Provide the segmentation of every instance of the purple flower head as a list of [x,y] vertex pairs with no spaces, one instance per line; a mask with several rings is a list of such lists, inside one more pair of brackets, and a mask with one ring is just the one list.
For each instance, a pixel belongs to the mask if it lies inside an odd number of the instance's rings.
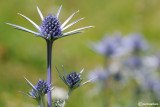
[[137,33],[131,33],[130,35],[125,38],[123,44],[124,42],[124,46],[128,49],[127,50],[135,52],[144,51],[148,48],[147,43],[143,37],[141,37],[143,36]]
[[143,64],[142,63],[142,59],[138,56],[134,55],[136,56],[132,56],[125,61],[125,64],[126,66],[134,69],[135,68],[140,68]]
[[61,31],[60,27],[61,25],[58,18],[54,15],[49,14],[49,15],[45,17],[45,18],[42,22],[41,27],[40,25],[41,31],[42,34],[47,36],[49,38],[53,39],[55,37],[60,35],[62,31]]
[[68,74],[67,78],[66,76],[66,81],[70,87],[73,87],[82,80],[80,77],[80,75],[75,72]]
[[91,46],[92,44],[91,48],[96,52],[105,56],[111,57],[116,56],[122,55],[125,51],[123,50],[122,45],[122,37],[121,35],[116,33],[117,34],[111,35],[108,36],[108,35],[103,38],[100,42],[96,43],[92,43]]
[[[35,88],[36,88],[36,92],[33,88],[31,92],[31,93],[33,96],[36,95],[38,93],[41,95],[45,95],[46,94],[50,91],[51,87],[52,86],[48,84],[47,81],[41,80],[40,80],[36,83]],[[37,96],[35,96],[35,97],[36,97]]]
[[38,31],[39,32],[35,32],[26,28],[19,26],[14,24],[8,23],[7,24],[12,26],[17,29],[31,33],[35,35],[36,36],[41,37],[47,40],[55,40],[59,38],[75,34],[84,32],[82,31],[81,30],[92,27],[94,26],[88,26],[80,28],[64,33],[61,33],[65,30],[81,20],[85,18],[81,18],[75,21],[74,21],[67,25],[67,24],[75,14],[79,12],[79,11],[76,12],[69,16],[67,20],[66,19],[62,25],[61,25],[59,20],[58,18],[62,7],[61,5],[56,15],[52,15],[50,14],[48,15],[49,16],[43,17],[43,15],[38,7],[37,6],[37,10],[41,18],[42,22],[40,26],[38,25],[33,21],[27,17],[19,13],[18,14],[30,22]]
[[73,72],[67,75],[65,70],[63,66],[62,65],[65,76],[62,75],[57,68],[56,68],[59,73],[60,78],[62,79],[65,84],[69,87],[69,89],[73,90],[74,89],[87,83],[91,81],[92,79],[89,80],[81,84],[82,79],[81,78],[82,73],[84,69],[82,69],[80,73]]
[[53,87],[51,87],[51,84],[48,84],[47,81],[41,80],[38,81],[35,86],[28,80],[25,78],[27,82],[28,85],[32,87],[32,88],[31,92],[25,93],[24,94],[28,96],[37,100],[38,101],[40,101],[43,96],[44,98],[45,93],[46,94],[52,90],[53,90]]

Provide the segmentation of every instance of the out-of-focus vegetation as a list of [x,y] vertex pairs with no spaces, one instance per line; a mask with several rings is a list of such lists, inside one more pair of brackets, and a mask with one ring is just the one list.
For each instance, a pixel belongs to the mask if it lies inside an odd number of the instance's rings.
[[[35,37],[31,34],[16,30],[9,26],[4,23],[8,22],[23,26],[30,29],[35,30],[33,26],[20,16],[16,13],[21,13],[27,16],[36,22],[40,24],[40,19],[36,8],[37,4],[45,16],[49,13],[56,13],[61,3],[63,6],[60,17],[62,23],[69,15],[77,10],[81,10],[71,21],[75,20],[78,18],[85,17],[85,19],[68,30],[75,29],[78,27],[89,25],[93,25],[96,27],[92,29],[87,29],[85,33],[72,36],[65,38],[60,39],[54,42],[53,47],[53,53],[52,62],[53,66],[52,73],[52,78],[53,85],[59,87],[63,87],[67,89],[59,77],[57,72],[54,67],[55,65],[59,67],[62,65],[65,67],[67,72],[75,71],[79,72],[83,68],[85,68],[83,76],[85,78],[88,71],[94,68],[98,65],[103,65],[104,57],[97,54],[88,48],[88,43],[91,41],[97,41],[101,39],[106,33],[112,33],[118,30],[123,34],[127,34],[131,32],[139,32],[143,34],[148,41],[152,44],[151,53],[159,50],[160,40],[160,26],[159,22],[160,16],[160,0],[102,0],[101,1],[95,0],[65,0],[61,1],[57,0],[1,0],[0,3],[0,96],[0,107],[36,107],[36,102],[22,94],[18,91],[30,91],[29,87],[25,83],[24,76],[34,83],[40,78],[46,79],[47,75],[46,74],[46,42],[41,38]],[[102,100],[104,94],[100,93],[93,97],[88,93],[91,91],[95,84],[90,83],[74,91],[68,102],[67,107],[103,107]],[[124,89],[121,93],[115,94],[115,90],[104,90],[106,95],[106,100],[110,101],[110,106],[126,107],[130,106],[132,102],[132,98],[134,83]],[[133,102],[136,104],[138,102]]]

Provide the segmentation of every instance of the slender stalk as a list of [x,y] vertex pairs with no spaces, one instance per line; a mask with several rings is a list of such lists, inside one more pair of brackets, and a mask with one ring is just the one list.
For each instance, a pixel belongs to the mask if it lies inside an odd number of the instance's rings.
[[71,94],[72,90],[71,91],[70,87],[66,98],[64,102],[63,107],[64,107],[68,100]]
[[45,103],[44,96],[41,97],[42,107],[45,107]]
[[[101,95],[102,93],[101,97],[102,95],[102,101],[103,107],[108,107],[109,103],[109,98],[107,101],[106,98],[107,100],[106,93],[106,86],[108,83],[107,79],[103,80],[102,83],[101,90],[102,88],[101,92],[102,90]],[[109,71],[110,69],[109,68],[111,64],[111,56],[105,56],[104,66],[104,70],[109,73],[110,73]],[[110,75],[111,74],[109,74],[109,75]]]
[[[51,84],[51,66],[52,52],[52,47],[53,41],[49,40],[46,40],[47,46],[47,80],[48,84]],[[47,95],[47,107],[51,107],[51,103],[52,99],[51,97],[51,93],[50,91]]]
[[41,100],[37,101],[39,106],[37,107],[42,107]]
[[68,91],[67,98],[66,97],[65,102],[67,102],[71,94],[72,91],[69,87],[69,93]]

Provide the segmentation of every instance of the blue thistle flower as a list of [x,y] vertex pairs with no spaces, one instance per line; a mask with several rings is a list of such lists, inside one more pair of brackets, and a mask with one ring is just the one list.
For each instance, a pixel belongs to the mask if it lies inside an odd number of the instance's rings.
[[73,72],[69,74],[68,75],[66,78],[66,82],[68,83],[69,87],[73,87],[77,85],[77,86],[80,85],[76,83],[78,83],[83,80],[79,77],[81,76],[75,72]]
[[31,94],[36,97],[36,94],[39,93],[40,95],[44,95],[48,93],[50,91],[51,87],[51,85],[48,85],[47,81],[41,80],[39,80],[36,84],[35,86],[36,90],[36,91],[33,89],[32,88]]
[[57,68],[56,68],[59,73],[60,78],[62,79],[64,83],[68,86],[70,90],[72,90],[87,83],[91,81],[92,79],[89,80],[81,84],[82,80],[81,77],[82,73],[84,70],[83,68],[80,73],[73,72],[67,75],[65,70],[63,66],[62,65],[65,76],[62,75]]
[[[84,29],[94,27],[92,26],[88,26],[80,28],[64,33],[63,32],[63,31],[80,21],[85,18],[81,18],[75,21],[74,21],[67,25],[67,24],[75,14],[79,12],[80,11],[75,12],[67,18],[67,20],[63,21],[65,22],[61,24],[58,17],[59,17],[59,15],[62,7],[61,5],[56,15],[53,14],[53,15],[50,14],[44,17],[43,16],[43,15],[39,8],[37,6],[37,10],[39,14],[42,21],[40,25],[38,25],[33,21],[29,18],[19,13],[18,14],[30,22],[38,31],[38,32],[33,31],[29,29],[13,24],[9,23],[6,24],[13,26],[16,29],[28,32],[33,34],[38,37],[41,37],[45,39],[47,43],[47,81],[50,85],[51,83],[51,61],[52,49],[52,45],[54,41],[55,40],[59,38],[60,38],[71,35],[80,33],[84,32],[82,30]],[[48,100],[47,98],[48,103],[48,107],[51,107],[51,92],[49,92],[48,95]]]
[[45,18],[42,22],[40,28],[41,28],[41,32],[43,35],[47,35],[47,37],[53,39],[55,37],[60,35],[62,31],[61,31],[60,27],[61,25],[58,18],[56,16],[49,14],[49,15],[45,17]]
[[112,35],[108,35],[103,38],[100,42],[96,43],[91,43],[91,49],[96,52],[100,54],[108,57],[112,57],[119,56],[123,54],[124,54],[125,51],[123,50],[122,45],[122,39],[123,39],[121,35],[122,34],[117,33],[119,34],[116,33]]
[[27,20],[32,24],[33,24],[36,29],[39,31],[37,32],[35,32],[26,28],[19,26],[14,24],[8,23],[7,24],[12,26],[17,29],[31,33],[35,35],[36,36],[41,37],[47,40],[56,40],[56,39],[70,35],[77,34],[77,33],[81,33],[84,31],[80,31],[87,28],[94,27],[92,26],[88,26],[80,28],[64,33],[61,33],[65,30],[81,20],[85,18],[81,18],[67,25],[67,24],[73,16],[77,13],[78,13],[78,11],[74,13],[61,25],[61,24],[58,18],[62,7],[61,5],[56,15],[52,15],[50,14],[44,17],[43,16],[43,15],[38,7],[37,6],[37,10],[41,18],[42,22],[40,26],[38,25],[33,21],[27,17],[19,13],[18,14]]
[[129,33],[129,37],[128,35],[124,40],[124,45],[129,51],[138,52],[147,50],[148,46],[147,42],[146,41],[141,34],[135,33],[131,33],[130,35]]
[[41,100],[44,96],[44,95],[53,90],[53,87],[51,87],[51,84],[48,84],[47,81],[41,80],[38,81],[35,86],[27,79],[26,78],[24,79],[28,82],[26,83],[30,85],[29,86],[33,87],[32,88],[31,92],[25,93],[24,94],[34,99],[38,102],[42,101]]
[[125,65],[126,65],[131,68],[133,69],[142,67],[143,65],[143,63],[141,57],[136,55],[134,55],[132,56],[125,61]]

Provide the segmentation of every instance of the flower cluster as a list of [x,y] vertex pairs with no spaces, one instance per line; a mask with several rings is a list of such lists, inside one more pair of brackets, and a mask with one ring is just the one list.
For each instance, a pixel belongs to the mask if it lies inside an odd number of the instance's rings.
[[[93,50],[101,55],[107,56],[104,60],[104,68],[100,67],[90,71],[88,75],[88,78],[96,77],[94,81],[95,82],[97,83],[95,89],[97,90],[92,90],[91,92],[92,96],[96,91],[100,93],[100,91],[103,92],[102,90],[105,90],[106,86],[108,91],[117,90],[116,95],[118,91],[119,93],[118,87],[120,90],[124,89],[129,86],[133,83],[136,83],[136,85],[134,84],[134,89],[131,91],[134,92],[134,93],[136,100],[139,100],[144,94],[148,96],[152,95],[151,102],[152,100],[156,101],[159,97],[160,99],[160,91],[159,93],[160,87],[160,73],[156,71],[159,71],[160,59],[159,54],[157,55],[150,55],[151,53],[150,49],[147,42],[143,36],[138,33],[131,33],[131,34],[124,36],[119,36],[120,39],[115,39],[118,38],[117,34],[105,36],[100,42],[92,44],[92,50]],[[105,99],[111,96],[107,95]],[[118,56],[115,58],[111,56],[113,56]],[[104,105],[106,101],[104,99]],[[98,82],[101,80],[103,82]],[[148,55],[149,52],[149,57]]]
[[120,33],[116,33],[112,35],[106,35],[100,42],[96,43],[91,43],[91,49],[98,53],[99,54],[110,57],[121,56],[129,52],[137,52],[147,50],[148,46],[146,41],[144,40],[143,36],[137,33],[132,33],[127,36],[123,37]]

